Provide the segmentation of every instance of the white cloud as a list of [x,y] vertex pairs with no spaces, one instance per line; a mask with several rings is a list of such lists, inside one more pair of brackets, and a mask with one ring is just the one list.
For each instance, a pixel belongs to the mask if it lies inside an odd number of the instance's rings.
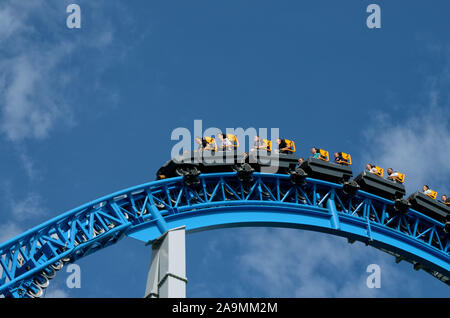
[[[114,26],[101,8],[106,2],[84,5],[83,9],[92,5],[97,15],[91,25],[96,33],[84,33],[83,37],[68,35],[64,18],[66,14],[64,3],[35,0],[20,3],[16,1],[5,1],[0,6],[0,40],[3,50],[0,54],[0,127],[1,131],[7,139],[13,142],[21,142],[27,139],[43,139],[48,137],[50,133],[58,125],[72,126],[75,118],[72,104],[65,93],[73,87],[77,72],[81,66],[68,64],[80,51],[86,49],[100,52],[113,44],[114,36]],[[96,64],[96,69],[92,69],[92,78],[93,82],[97,81],[97,76],[103,72],[110,61],[105,55],[99,53],[98,58],[93,57],[89,62]],[[125,10],[121,10],[122,14],[126,15]],[[90,12],[85,9],[86,15]]]
[[0,7],[0,44],[3,40],[4,41],[10,37],[13,34],[19,30],[22,26],[20,22],[10,7]]
[[39,172],[35,165],[34,161],[29,156],[26,152],[20,150],[19,155],[20,159],[27,175],[30,180],[34,180],[35,179],[39,176]]
[[20,196],[14,195],[12,192],[11,184],[8,182],[3,182],[0,188],[1,190],[1,195],[3,202],[5,202],[4,206],[8,213],[8,218],[11,220],[21,221],[28,220],[34,217],[40,217],[45,215],[48,211],[46,207],[43,199],[37,192],[33,191],[27,193]]
[[28,137],[39,139],[47,137],[50,130],[57,123],[58,119],[71,118],[63,115],[68,113],[66,106],[61,100],[60,94],[52,90],[51,87],[56,84],[54,70],[55,64],[66,54],[71,50],[68,46],[63,48],[59,48],[44,56],[32,53],[26,53],[18,57],[4,61],[0,65],[0,69],[5,77],[8,77],[7,83],[0,92],[2,96],[2,112],[1,131],[12,141],[20,141]]
[[[101,104],[100,109],[104,104],[114,107],[120,97],[118,92],[103,88],[100,79],[104,71],[118,59],[123,59],[129,47],[115,40],[115,33],[119,25],[124,23],[129,26],[135,23],[128,16],[126,8],[120,4],[111,5],[108,1],[99,1],[82,4],[83,21],[89,21],[90,28],[82,30],[82,37],[80,30],[68,31],[65,22],[67,1],[56,1],[34,0],[25,1],[5,0],[0,2],[0,89],[0,135],[15,145],[21,163],[30,180],[36,181],[36,176],[40,176],[39,168],[33,161],[32,155],[27,150],[27,142],[47,139],[60,128],[73,128],[76,124],[80,105],[74,92],[82,89],[93,94],[100,100],[110,102]],[[90,85],[76,80],[87,68],[91,81]],[[78,57],[87,53],[91,57],[80,63]],[[91,108],[92,115],[96,117],[101,110]],[[110,13],[120,15],[121,19],[112,19]]]
[[35,193],[28,193],[23,199],[17,200],[11,200],[10,204],[12,212],[17,220],[24,220],[34,216],[40,216],[45,215],[47,211],[44,207],[43,200],[39,194]]
[[[69,298],[69,293],[68,295],[67,291],[60,289],[53,289],[46,292],[44,297],[47,298]],[[50,287],[49,288],[50,290]]]
[[366,134],[365,153],[367,162],[371,162],[377,157],[376,164],[386,168],[391,167],[406,174],[405,186],[410,193],[421,189],[422,185],[427,184],[438,192],[443,193],[450,190],[449,181],[450,175],[450,95],[448,88],[450,84],[450,47],[445,47],[441,45],[429,49],[439,62],[440,68],[437,74],[424,76],[423,91],[416,92],[414,96],[419,102],[412,105],[399,103],[396,107],[403,112],[394,118],[389,113],[382,113],[373,121]]
[[21,227],[14,223],[10,222],[8,222],[8,223],[0,225],[0,244],[5,242],[10,239],[22,233],[24,231]]
[[[399,267],[394,264],[393,258],[361,243],[349,244],[343,238],[317,233],[295,230],[262,228],[264,229],[250,229],[241,232],[234,240],[239,240],[238,264],[239,274],[242,280],[267,292],[269,297],[377,297],[381,295],[389,297],[408,296],[410,291],[417,291],[417,281],[411,279],[411,273],[403,273]],[[380,265],[382,273],[382,284],[381,289],[371,289],[366,286],[366,280],[369,275],[366,271],[367,266],[372,263]],[[400,285],[399,282],[407,282]]]
[[[11,1],[4,2],[0,8],[0,16],[4,18],[2,33],[0,33],[0,41],[4,50],[1,55],[0,66],[1,75],[0,82],[0,100],[1,116],[0,125],[1,131],[10,141],[21,141],[27,138],[34,138],[41,139],[47,137],[50,130],[64,112],[64,106],[58,99],[62,96],[58,92],[59,77],[55,72],[56,67],[63,56],[70,54],[71,46],[61,39],[53,42],[40,38],[42,36],[29,21],[37,17],[40,22],[46,21],[43,16],[54,17],[55,9],[41,1],[29,1],[26,5]],[[51,22],[45,23],[50,27]],[[52,18],[47,21],[54,21]]]
[[441,188],[445,187],[450,175],[450,130],[448,126],[450,118],[447,112],[442,108],[428,108],[417,113],[417,117],[409,117],[397,125],[380,121],[377,122],[378,126],[372,130],[368,138],[370,141],[370,146],[367,157],[378,158],[377,164],[383,167],[391,167],[405,173],[407,189],[412,192],[420,189],[423,184],[428,184],[433,188]]

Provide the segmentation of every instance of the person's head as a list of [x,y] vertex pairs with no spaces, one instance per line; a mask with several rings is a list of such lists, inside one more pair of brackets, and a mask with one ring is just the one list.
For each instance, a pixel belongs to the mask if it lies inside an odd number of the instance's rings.
[[422,189],[424,192],[428,190],[429,190],[429,186],[427,185],[423,185]]
[[302,164],[304,162],[304,158],[302,157],[301,156],[298,160],[299,164]]
[[393,169],[391,168],[389,168],[386,170],[388,175],[391,175],[393,173]]
[[334,158],[338,158],[339,156],[339,155],[336,151],[334,154]]
[[444,193],[441,197],[441,199],[444,203],[445,201],[446,203],[447,197]]
[[281,138],[277,138],[276,141],[277,144],[280,145],[282,141]]
[[223,141],[225,137],[223,133],[218,133],[217,136],[221,141]]
[[319,152],[319,149],[317,147],[313,147],[311,151],[313,155],[314,154],[315,154]]
[[202,138],[197,136],[198,137],[195,137],[194,141],[198,144],[200,144],[201,146],[202,142]]
[[254,141],[256,142],[260,140],[260,137],[258,136],[254,136]]
[[368,163],[366,166],[367,171],[368,170],[371,170],[373,167],[373,165]]

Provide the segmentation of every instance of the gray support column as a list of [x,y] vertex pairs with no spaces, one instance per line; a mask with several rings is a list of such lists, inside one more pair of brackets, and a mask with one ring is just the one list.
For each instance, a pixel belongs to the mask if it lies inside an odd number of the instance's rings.
[[152,242],[152,255],[149,273],[148,274],[145,296],[147,298],[186,298],[186,267],[185,236],[185,226],[169,230],[156,240]]

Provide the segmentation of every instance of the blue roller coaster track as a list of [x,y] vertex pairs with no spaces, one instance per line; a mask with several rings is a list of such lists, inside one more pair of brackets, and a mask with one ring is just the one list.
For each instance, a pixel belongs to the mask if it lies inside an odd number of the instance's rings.
[[236,172],[203,174],[198,177],[199,183],[191,186],[183,177],[154,181],[117,192],[88,203],[54,218],[0,245],[0,294],[6,297],[22,298],[27,297],[40,297],[50,281],[63,266],[115,243],[126,236],[150,243],[170,229],[185,225],[187,233],[216,228],[247,226],[269,226],[312,230],[345,237],[351,242],[361,241],[396,257],[396,261],[404,260],[413,264],[414,269],[424,270],[450,286],[450,241],[443,224],[417,211],[409,209],[408,213],[399,214],[394,207],[394,202],[360,190],[354,195],[346,195],[342,185],[309,178],[301,186],[293,183],[288,175],[253,173],[251,181],[241,182]]

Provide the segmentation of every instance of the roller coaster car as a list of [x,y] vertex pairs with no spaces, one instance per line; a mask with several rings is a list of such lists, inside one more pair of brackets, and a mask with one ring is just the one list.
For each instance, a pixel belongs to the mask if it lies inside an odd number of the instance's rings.
[[351,155],[346,153],[340,152],[339,155],[340,155],[342,159],[340,163],[341,164],[347,165],[351,165],[352,164]]
[[296,166],[298,163],[298,158],[294,154],[290,153],[287,154],[283,153],[275,153],[268,151],[263,150],[261,151],[253,151],[246,157],[245,162],[249,164],[257,172],[280,173],[287,173],[292,170],[295,170]]
[[308,177],[315,178],[336,183],[344,183],[350,180],[353,175],[351,167],[348,165],[344,165],[332,162],[325,161],[324,159],[318,159],[310,157],[301,164],[301,168],[307,173]]
[[392,179],[396,181],[396,182],[403,183],[405,182],[405,175],[399,172],[397,172],[397,176],[393,177]]
[[382,178],[382,172],[376,173],[372,173],[366,170],[361,173],[353,179],[360,186],[361,190],[365,191],[384,198],[391,200],[402,199],[406,192],[404,185],[400,183],[395,182]]
[[407,200],[408,200],[411,205],[411,207],[415,210],[443,223],[450,220],[450,206],[447,206],[435,200],[421,192],[418,191],[409,196]]
[[228,172],[234,171],[235,165],[241,163],[245,163],[245,156],[239,154],[234,150],[229,151],[195,151],[186,153],[166,162],[157,172],[157,180],[180,176],[193,175],[201,173]]

